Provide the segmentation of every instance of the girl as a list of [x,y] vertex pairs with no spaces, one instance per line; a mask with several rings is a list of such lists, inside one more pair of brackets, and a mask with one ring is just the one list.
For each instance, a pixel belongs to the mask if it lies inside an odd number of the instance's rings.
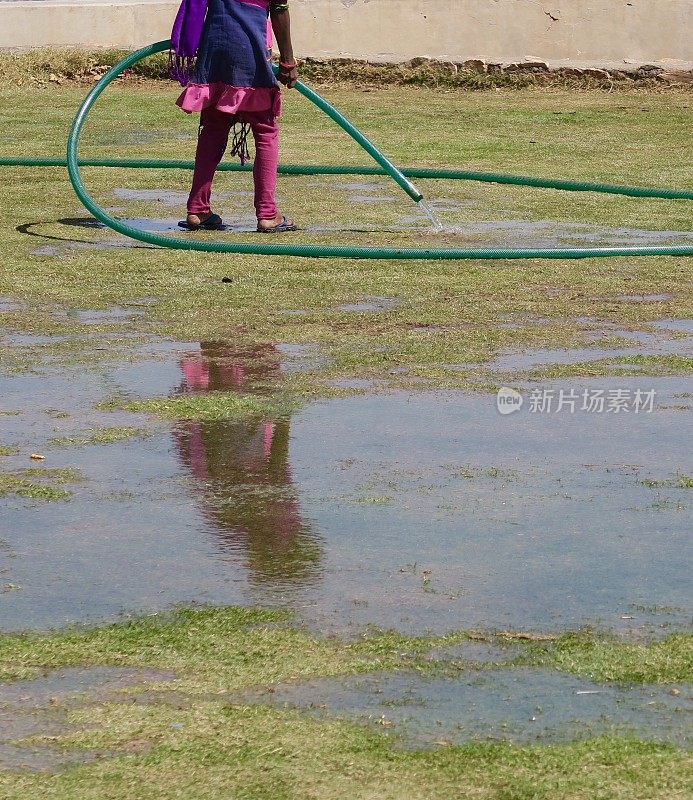
[[174,25],[168,71],[186,88],[176,102],[186,113],[201,112],[201,117],[192,186],[187,206],[187,218],[180,226],[189,230],[219,230],[224,223],[210,208],[211,185],[217,168],[227,148],[230,131],[234,129],[231,153],[240,157],[242,164],[248,158],[247,137],[251,129],[255,141],[256,153],[253,169],[257,230],[266,234],[297,230],[294,222],[279,212],[275,200],[279,146],[278,118],[281,112],[281,93],[270,64],[272,28],[278,44],[280,56],[279,82],[291,89],[296,85],[297,75],[291,40],[288,4],[280,0],[183,0]]

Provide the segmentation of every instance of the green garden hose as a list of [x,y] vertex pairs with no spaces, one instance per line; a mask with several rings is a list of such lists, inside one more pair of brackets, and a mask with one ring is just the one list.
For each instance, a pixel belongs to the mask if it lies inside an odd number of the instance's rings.
[[[352,137],[417,204],[423,200],[423,195],[373,144],[370,140],[366,137],[347,119],[322,97],[300,81],[297,81],[295,88],[301,94],[309,100],[321,110]],[[275,74],[279,71],[278,67],[274,66]]]
[[[427,249],[216,242],[209,242],[196,237],[180,238],[167,237],[132,227],[109,215],[91,197],[81,181],[80,163],[107,166],[137,166],[147,168],[189,168],[189,162],[96,160],[80,162],[78,155],[79,138],[90,109],[103,90],[124,71],[148,56],[168,49],[170,42],[162,41],[144,48],[128,56],[109,70],[90,91],[77,112],[68,139],[66,163],[71,182],[79,198],[95,218],[114,230],[131,238],[151,244],[175,249],[207,252],[312,257],[332,257],[378,259],[420,259],[443,260],[479,259],[565,258],[570,259],[596,257],[660,255],[693,255],[693,246],[617,247],[546,249],[507,249],[493,248],[471,249]],[[284,167],[281,171],[293,174],[387,174],[417,202],[422,201],[422,195],[403,173],[378,151],[373,144],[326,101],[299,81],[297,90],[318,106],[360,144],[380,165],[362,173],[362,168],[340,167]],[[636,187],[612,187],[602,184],[587,184],[484,173],[466,173],[455,171],[418,171],[423,177],[461,178],[583,191],[598,191],[639,196],[693,199],[693,193],[674,190],[655,190]],[[48,159],[24,159],[22,166],[62,166],[65,162]],[[12,159],[1,159],[0,164],[12,165]],[[224,165],[226,169],[240,169],[235,165]],[[413,177],[415,171],[409,169],[408,174]]]
[[[599,182],[585,182],[488,172],[450,169],[405,167],[398,170],[406,178],[460,180],[551,189],[575,192],[592,192],[641,198],[693,200],[693,191],[689,190],[608,184]],[[143,169],[167,169],[194,170],[194,160],[144,159],[79,158],[79,167],[93,167]],[[334,165],[306,165],[280,164],[277,171],[281,174],[299,176],[331,175],[340,176],[384,176],[389,174],[381,167]],[[41,157],[0,157],[0,166],[15,167],[67,167],[67,158]],[[237,162],[221,162],[217,171],[228,172],[252,172],[252,164],[241,165]]]

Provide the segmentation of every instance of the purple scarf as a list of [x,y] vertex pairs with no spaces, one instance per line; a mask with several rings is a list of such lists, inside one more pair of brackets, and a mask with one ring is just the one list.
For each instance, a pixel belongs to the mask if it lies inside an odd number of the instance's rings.
[[171,36],[171,48],[169,52],[169,59],[168,72],[171,78],[178,80],[181,85],[185,86],[189,83],[195,64],[195,59],[199,47],[208,4],[208,0],[182,0],[174,24]]

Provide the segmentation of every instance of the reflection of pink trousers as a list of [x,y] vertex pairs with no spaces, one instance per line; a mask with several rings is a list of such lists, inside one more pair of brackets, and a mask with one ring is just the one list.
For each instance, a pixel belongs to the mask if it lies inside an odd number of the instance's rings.
[[[210,212],[211,187],[216,170],[225,152],[231,127],[238,120],[237,116],[221,112],[211,107],[203,110],[201,114],[201,127],[197,146],[192,187],[187,206],[188,213],[195,214]],[[275,200],[279,154],[279,129],[277,120],[269,117],[267,113],[253,112],[243,112],[243,119],[250,123],[255,142],[256,154],[253,169],[256,215],[259,220],[274,220],[279,216]]]

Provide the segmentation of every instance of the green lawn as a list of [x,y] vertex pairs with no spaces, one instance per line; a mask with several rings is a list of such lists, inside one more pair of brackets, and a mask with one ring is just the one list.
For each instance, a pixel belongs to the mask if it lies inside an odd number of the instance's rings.
[[[0,333],[69,334],[46,344],[0,342],[3,371],[26,371],[46,357],[92,369],[105,361],[131,358],[132,337],[158,335],[194,341],[315,343],[329,359],[327,365],[272,386],[275,394],[186,396],[137,401],[104,396],[102,409],[125,407],[176,419],[279,413],[295,402],[330,393],[325,377],[377,377],[387,386],[483,386],[484,364],[503,348],[591,347],[595,325],[636,331],[655,319],[691,317],[690,260],[674,257],[576,261],[454,262],[371,262],[212,255],[141,247],[115,247],[112,233],[75,224],[86,217],[62,169],[3,168],[0,295],[22,303],[0,314]],[[413,752],[399,748],[383,736],[348,722],[312,720],[299,712],[233,703],[218,695],[287,680],[398,669],[432,670],[425,653],[441,640],[412,639],[390,632],[352,642],[314,637],[273,612],[227,609],[183,612],[162,622],[151,619],[86,631],[62,631],[50,636],[0,636],[0,671],[5,679],[29,677],[56,666],[120,665],[171,670],[175,675],[145,702],[95,702],[67,713],[75,728],[42,742],[67,750],[97,749],[103,757],[53,775],[0,771],[1,797],[152,799],[455,798],[506,800],[668,800],[690,796],[688,753],[680,748],[619,737],[588,738],[570,744],[525,746],[483,743]],[[321,90],[400,165],[453,167],[605,182],[691,188],[690,94],[683,90],[615,92],[539,89],[475,93],[395,87],[377,91],[328,86]],[[436,235],[414,220],[408,228],[399,223],[415,212],[405,195],[378,179],[375,189],[344,186],[371,179],[282,178],[282,208],[307,229],[284,241],[422,246],[482,244],[463,227],[484,221],[580,223],[661,231],[691,230],[691,202],[635,199],[460,182],[420,182],[428,198],[456,201],[446,212],[461,232]],[[126,81],[109,90],[99,103],[85,136],[82,156],[192,158],[197,124],[172,106],[177,90],[169,84]],[[676,635],[653,644],[627,643],[583,633],[520,643],[520,663],[612,681],[678,684],[690,682],[690,636]],[[0,156],[62,156],[71,119],[85,89],[68,84],[46,88],[0,85],[0,123],[5,131]],[[102,204],[130,217],[182,219],[184,203],[168,204],[170,192],[187,192],[188,172],[85,169],[88,185]],[[281,158],[290,163],[362,164],[368,160],[341,132],[297,96],[286,98]],[[61,501],[79,475],[36,469],[3,473],[0,492]],[[252,211],[248,177],[226,173],[218,179],[216,209],[231,221]],[[690,358],[651,356],[618,361],[618,374],[691,374]],[[113,325],[90,325],[88,337],[69,311],[132,305],[142,313]],[[84,446],[144,435],[140,429],[102,426],[56,444]],[[563,367],[548,365],[540,375],[614,375],[606,361],[597,359]],[[394,298],[398,304],[383,313],[353,314],[336,308],[371,296]],[[488,232],[484,243],[514,245],[506,233]],[[664,295],[648,304],[618,300],[623,295]],[[106,331],[115,333],[100,352],[93,345]],[[623,343],[615,332],[599,341],[600,347]],[[153,190],[130,200],[120,190]],[[13,457],[14,448],[0,446],[0,456]],[[452,372],[445,366],[464,362],[469,367]],[[380,197],[372,203],[357,199],[363,193]]]
[[[140,248],[77,249],[67,240],[113,240],[112,234],[58,223],[60,219],[85,217],[62,169],[5,169],[3,246],[11,254],[0,273],[0,293],[27,300],[29,309],[4,315],[6,326],[22,330],[70,332],[69,321],[55,319],[55,309],[105,307],[154,296],[159,302],[146,311],[147,329],[188,339],[241,337],[249,341],[315,342],[334,357],[334,375],[381,374],[394,366],[409,365],[435,385],[465,381],[466,373],[440,374],[439,364],[486,360],[502,347],[581,344],[585,316],[632,326],[656,318],[690,315],[689,266],[687,258],[629,258],[609,260],[430,263],[404,263],[224,256]],[[540,90],[467,93],[394,88],[379,93],[329,87],[322,91],[399,164],[458,167],[647,185],[690,186],[689,95],[681,91],[617,93]],[[346,184],[368,179],[283,178],[280,185],[281,205],[306,228],[327,223],[343,228],[335,232],[302,231],[291,242],[427,246],[468,244],[464,223],[495,220],[578,222],[674,231],[691,229],[690,201],[648,200],[458,182],[420,182],[427,196],[459,203],[450,214],[462,233],[434,235],[420,221],[409,230],[363,231],[364,226],[387,227],[416,211],[402,192],[380,180],[383,203],[355,202]],[[82,156],[193,157],[196,122],[172,105],[177,90],[169,84],[120,84],[100,100],[85,136]],[[9,155],[62,155],[69,122],[85,89],[67,86],[33,90],[15,87],[0,89],[0,119],[6,132],[2,151]],[[364,153],[296,94],[287,99],[281,157],[287,162],[368,164]],[[103,204],[129,216],[181,219],[184,201],[172,206],[150,198],[126,202],[113,195],[116,188],[187,192],[189,174],[181,172],[85,169],[89,187]],[[399,305],[384,315],[349,315],[334,308],[372,294],[397,298]],[[236,195],[219,200],[215,207],[229,219],[251,213],[251,197]],[[248,175],[226,174],[217,179],[218,192],[250,190]],[[654,303],[619,303],[619,295],[668,294],[670,298]],[[486,244],[517,244],[516,237],[500,232],[486,235]],[[518,313],[527,317],[520,327],[498,327],[499,320]],[[40,254],[46,245],[56,247],[57,255]],[[293,308],[307,312],[299,317],[285,314]],[[242,240],[255,241],[254,235],[236,234]]]
[[[152,618],[96,629],[43,636],[15,635],[0,637],[0,668],[6,677],[27,677],[50,667],[108,665],[165,669],[174,675],[149,680],[154,692],[143,686],[106,701],[96,700],[68,712],[67,721],[75,729],[31,739],[36,744],[61,748],[67,757],[83,750],[105,751],[109,757],[50,776],[0,772],[3,797],[100,798],[371,798],[533,798],[683,798],[687,790],[686,752],[669,746],[610,736],[582,739],[570,744],[534,746],[479,743],[421,751],[404,750],[380,734],[348,722],[312,720],[299,712],[246,704],[232,696],[245,689],[322,676],[355,674],[406,668],[425,674],[447,669],[445,664],[426,657],[432,647],[466,640],[466,633],[428,639],[376,633],[351,642],[318,638],[291,626],[286,614],[238,609],[181,611],[171,618]],[[608,681],[658,682],[670,685],[691,679],[691,636],[675,635],[652,645],[627,645],[585,633],[530,642],[510,637],[522,651],[513,663],[542,665]]]

